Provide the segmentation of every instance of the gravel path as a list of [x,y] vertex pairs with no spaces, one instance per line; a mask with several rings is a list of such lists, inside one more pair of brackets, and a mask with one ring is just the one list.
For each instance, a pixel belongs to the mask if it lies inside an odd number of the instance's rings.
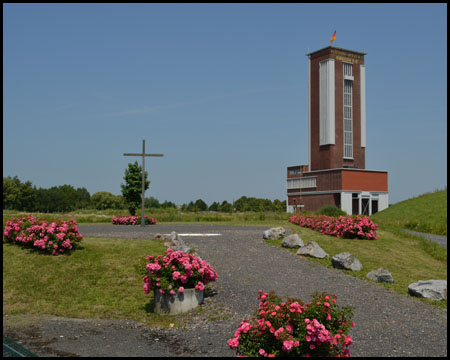
[[[39,355],[58,356],[235,356],[235,352],[228,348],[226,341],[232,337],[240,321],[251,316],[258,305],[257,292],[260,288],[265,291],[275,290],[278,294],[301,298],[308,302],[315,291],[324,291],[338,294],[338,304],[354,306],[354,320],[356,325],[350,333],[354,340],[350,350],[351,356],[447,356],[447,311],[435,308],[408,296],[403,296],[382,287],[348,275],[341,271],[324,267],[314,262],[301,258],[286,250],[270,246],[262,238],[263,228],[214,225],[156,225],[143,228],[137,226],[79,225],[80,232],[85,236],[97,236],[126,238],[150,238],[157,233],[221,233],[221,237],[189,236],[184,237],[186,244],[196,249],[201,257],[212,265],[219,274],[218,280],[211,285],[215,293],[205,299],[203,311],[195,313],[184,328],[155,329],[147,328],[141,324],[124,320],[89,320],[50,318],[42,321],[38,328],[24,340],[24,344]],[[210,317],[213,312],[219,313],[224,318],[212,322]],[[10,332],[6,335],[19,337],[26,336],[26,332]]]
[[438,235],[425,233],[414,231],[408,229],[404,229],[404,231],[405,231],[412,234],[423,237],[433,242],[434,242],[447,249],[447,236],[445,235]]

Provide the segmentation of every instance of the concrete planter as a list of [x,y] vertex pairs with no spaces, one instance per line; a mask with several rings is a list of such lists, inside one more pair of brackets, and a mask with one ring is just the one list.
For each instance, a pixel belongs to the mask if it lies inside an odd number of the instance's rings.
[[158,289],[154,289],[154,312],[158,314],[166,314],[173,315],[182,313],[187,312],[195,308],[200,304],[203,303],[204,292],[193,289],[185,289],[183,293],[178,293],[174,295],[165,294],[161,294]]

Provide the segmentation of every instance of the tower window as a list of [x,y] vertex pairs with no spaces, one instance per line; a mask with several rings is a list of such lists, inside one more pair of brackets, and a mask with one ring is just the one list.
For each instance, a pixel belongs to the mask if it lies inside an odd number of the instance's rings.
[[348,63],[343,63],[344,71],[344,76],[352,76],[352,64]]
[[[344,158],[353,158],[353,149],[352,120],[352,95],[353,81],[344,79],[344,84]],[[345,70],[345,65],[349,65],[344,62],[344,72]],[[350,70],[351,72],[351,65]]]

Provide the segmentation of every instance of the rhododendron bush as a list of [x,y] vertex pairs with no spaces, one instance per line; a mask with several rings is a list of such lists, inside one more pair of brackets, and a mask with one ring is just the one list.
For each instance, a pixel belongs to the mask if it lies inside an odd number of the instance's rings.
[[49,252],[55,255],[66,253],[74,249],[78,243],[82,240],[83,236],[79,234],[77,224],[75,220],[71,220],[65,221],[59,220],[49,223],[44,220],[37,221],[35,217],[30,216],[24,217],[12,217],[12,221],[6,221],[3,237],[4,242],[21,245],[21,246],[34,248],[45,252]]
[[289,222],[321,232],[323,234],[335,236],[339,238],[352,238],[373,240],[378,238],[376,231],[378,229],[378,225],[372,222],[369,217],[363,216],[341,216],[337,218],[324,215],[305,215],[301,214],[299,215],[294,215],[289,218]]
[[[117,225],[134,225],[141,224],[141,217],[139,216],[128,216],[118,217],[116,216],[112,218],[112,224]],[[145,224],[150,225],[156,224],[156,219],[152,217],[146,216],[144,216],[145,220]]]
[[297,357],[324,356],[350,356],[348,348],[353,342],[347,331],[355,324],[350,320],[354,313],[350,307],[338,308],[336,302],[337,295],[321,294],[316,293],[310,303],[306,303],[296,298],[288,298],[285,302],[272,291],[268,293],[258,290],[259,307],[251,320],[243,320],[232,338],[228,340],[229,347],[236,350],[237,354],[247,356],[282,357],[288,356]]
[[200,291],[204,290],[205,285],[217,279],[217,273],[207,262],[192,254],[185,253],[181,251],[175,251],[169,247],[165,255],[159,255],[155,257],[150,255],[145,258],[148,262],[145,267],[148,273],[144,277],[144,293],[147,294],[153,289],[159,290],[161,294],[166,294],[175,295],[177,292],[182,293],[185,289],[194,288]]

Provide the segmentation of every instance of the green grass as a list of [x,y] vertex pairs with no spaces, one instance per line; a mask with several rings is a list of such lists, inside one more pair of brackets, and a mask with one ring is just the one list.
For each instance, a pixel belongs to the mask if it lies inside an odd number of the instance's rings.
[[[152,294],[144,295],[142,277],[137,271],[145,255],[155,255],[165,252],[162,242],[146,239],[111,239],[85,237],[80,248],[68,255],[60,256],[50,256],[9,244],[3,244],[3,314],[14,322],[45,316],[56,316],[82,318],[127,319],[143,322],[151,326],[167,327],[171,322],[179,327],[181,321],[189,321],[189,316],[177,319],[171,316],[158,315],[151,312]],[[305,243],[315,241],[331,256],[347,250],[360,260],[364,269],[359,272],[344,271],[351,275],[369,281],[365,276],[369,271],[384,267],[391,272],[395,280],[395,284],[378,284],[406,296],[408,285],[419,280],[447,279],[447,251],[436,244],[422,238],[404,233],[401,229],[417,220],[414,230],[446,234],[446,190],[420,196],[397,204],[371,217],[380,227],[378,241],[341,239],[313,231],[288,222],[289,213],[252,212],[227,214],[223,213],[185,213],[171,209],[156,209],[146,210],[146,214],[156,217],[159,224],[192,223],[261,226],[268,228],[278,226],[290,228],[301,236]],[[63,214],[31,214],[39,218],[44,218],[49,221],[74,219],[79,223],[110,223],[113,216],[127,214],[124,210],[80,210]],[[29,213],[14,211],[3,211],[3,224],[13,216],[29,215]],[[440,302],[423,299],[417,299],[438,307],[447,308],[447,301]],[[331,259],[309,259],[331,268]],[[210,320],[221,319],[220,312],[211,314]],[[281,246],[281,240],[267,242],[274,246]]]
[[[145,209],[145,215],[155,217],[158,223],[223,223],[231,225],[235,225],[240,224],[245,225],[251,222],[255,224],[262,224],[268,221],[287,221],[290,215],[283,212],[253,212],[235,213],[205,212],[182,212],[175,209]],[[13,210],[4,210],[3,215],[3,227],[5,226],[5,222],[15,216],[21,216],[32,215],[39,219],[43,218],[48,221],[54,221],[58,219],[67,220],[71,219],[77,221],[77,223],[109,223],[110,225],[113,216],[129,216],[126,210],[117,210],[109,209],[107,210],[78,210],[73,212],[63,213],[53,213],[49,214],[43,213],[33,213],[21,212]]]
[[[350,275],[369,281],[366,277],[367,272],[383,267],[389,270],[394,278],[394,284],[377,283],[377,285],[386,287],[400,294],[407,294],[408,285],[419,280],[440,279],[447,279],[447,254],[446,249],[419,237],[406,234],[394,228],[378,231],[379,238],[375,240],[342,239],[333,236],[323,235],[318,232],[292,224],[286,225],[301,237],[305,244],[311,241],[315,241],[331,256],[325,259],[307,258],[333,269],[331,257],[341,252],[349,252],[361,261],[363,268],[360,272],[343,270]],[[443,308],[447,308],[447,301],[435,301],[424,299],[419,299],[432,305]],[[267,240],[268,243],[274,246],[281,247],[281,240]],[[285,249],[294,253],[298,250]],[[427,252],[425,246],[432,247]]]
[[80,248],[68,255],[58,256],[46,255],[10,244],[3,244],[3,314],[16,315],[24,314],[31,315],[46,315],[81,318],[129,319],[156,326],[164,327],[171,323],[175,323],[173,317],[151,313],[152,294],[144,295],[142,276],[136,271],[136,267],[146,255],[156,255],[164,252],[165,248],[162,242],[148,239],[114,239],[85,237]]
[[383,226],[388,225],[405,228],[421,232],[443,235],[447,234],[447,189],[440,190],[430,193],[423,194],[417,197],[397,203],[382,211],[375,214],[371,217],[373,221]]

